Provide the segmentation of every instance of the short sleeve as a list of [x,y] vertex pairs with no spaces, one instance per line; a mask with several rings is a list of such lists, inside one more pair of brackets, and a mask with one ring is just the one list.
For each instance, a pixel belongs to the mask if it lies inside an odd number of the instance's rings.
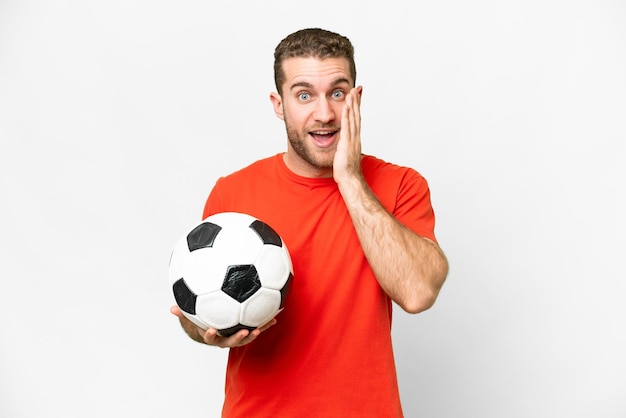
[[434,230],[435,224],[435,217],[430,198],[430,190],[426,179],[413,169],[406,169],[406,173],[403,175],[397,190],[395,208],[394,206],[393,214],[400,222],[421,236],[436,241]]

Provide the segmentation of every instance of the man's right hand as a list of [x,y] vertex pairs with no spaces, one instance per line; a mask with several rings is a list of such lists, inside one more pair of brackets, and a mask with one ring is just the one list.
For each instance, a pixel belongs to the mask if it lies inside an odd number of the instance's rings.
[[228,337],[220,336],[215,328],[209,328],[205,330],[199,327],[187,318],[183,314],[179,307],[175,305],[170,308],[170,312],[179,318],[181,325],[190,338],[198,342],[204,343],[208,345],[224,348],[237,347],[243,346],[253,341],[264,331],[276,324],[277,320],[274,318],[264,325],[254,330],[250,331],[243,329]]

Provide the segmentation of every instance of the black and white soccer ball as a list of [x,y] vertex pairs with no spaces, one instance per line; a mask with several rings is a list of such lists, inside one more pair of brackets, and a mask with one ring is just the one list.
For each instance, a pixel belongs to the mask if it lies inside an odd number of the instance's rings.
[[241,329],[253,330],[269,321],[282,310],[293,278],[293,267],[287,247],[280,236],[269,225],[247,214],[232,212],[223,212],[208,217],[177,242],[171,255],[169,267],[169,278],[176,302],[184,315],[202,329],[215,328],[221,336],[229,336]]

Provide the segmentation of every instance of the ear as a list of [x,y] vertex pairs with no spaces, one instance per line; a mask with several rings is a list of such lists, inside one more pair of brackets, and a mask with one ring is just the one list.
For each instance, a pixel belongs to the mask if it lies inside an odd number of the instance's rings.
[[284,111],[282,99],[280,95],[277,93],[273,92],[271,93],[270,94],[270,100],[273,106],[276,116],[282,120],[284,120]]

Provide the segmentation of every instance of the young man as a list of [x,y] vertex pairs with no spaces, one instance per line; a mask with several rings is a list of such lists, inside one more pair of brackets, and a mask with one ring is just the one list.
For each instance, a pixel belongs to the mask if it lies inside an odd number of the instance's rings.
[[294,270],[293,284],[283,312],[265,326],[251,332],[244,329],[229,337],[220,337],[214,329],[202,330],[186,320],[177,307],[171,311],[179,317],[185,331],[196,341],[229,349],[223,417],[343,417],[402,417],[391,340],[392,300],[409,313],[417,313],[432,307],[447,275],[448,263],[434,236],[434,216],[425,179],[412,169],[391,164],[361,153],[360,126],[360,105],[362,87],[355,87],[356,72],[352,45],[346,37],[320,29],[305,29],[289,35],[276,47],[274,68],[277,93],[269,94],[275,113],[285,123],[288,141],[286,152],[262,160],[218,180],[206,203],[204,217],[220,212],[231,211],[248,213],[271,225],[283,238],[291,253]]

